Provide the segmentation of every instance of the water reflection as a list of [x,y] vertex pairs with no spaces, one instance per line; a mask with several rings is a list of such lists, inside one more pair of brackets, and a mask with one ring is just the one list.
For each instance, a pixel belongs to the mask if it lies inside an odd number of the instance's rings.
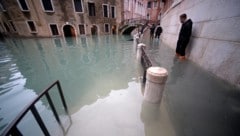
[[177,81],[181,80],[180,79],[180,78],[184,78],[184,74],[187,69],[188,65],[187,63],[189,62],[182,61],[184,62],[179,61],[175,56],[173,59],[173,64],[171,68],[171,72],[168,82],[168,84],[173,84],[173,85],[177,83]]
[[160,104],[154,104],[144,101],[142,102],[141,115],[141,119],[144,124],[145,136],[157,136],[161,135],[168,136],[174,136],[176,135],[167,111],[164,103],[163,101],[160,107]]
[[55,38],[54,41],[54,45],[55,43],[56,47],[60,47],[58,48],[62,47],[62,43],[60,38]]
[[87,43],[87,38],[85,37],[81,37],[81,43],[83,48],[86,48],[88,44]]
[[[92,135],[93,136],[97,135],[112,136],[122,136],[126,135],[141,136],[145,136],[143,123],[141,122],[140,115],[142,98],[139,89],[139,83],[134,82],[129,82],[127,88],[122,89],[118,90],[112,90],[107,97],[101,98],[94,103],[85,106],[78,111],[72,115],[73,120],[73,124],[69,131],[67,135],[70,136],[80,136],[78,135],[88,136]],[[78,128],[81,126],[81,129]],[[88,128],[91,127],[91,129]]]
[[77,38],[75,37],[66,37],[64,38],[66,42],[67,47],[68,46],[76,46],[77,40]]
[[[17,60],[16,63],[23,76],[27,79],[25,86],[27,88],[32,89],[38,93],[46,87],[50,83],[56,80],[60,80],[66,93],[67,102],[69,103],[72,112],[78,110],[82,105],[89,104],[97,100],[99,96],[104,97],[113,89],[117,89],[126,88],[128,81],[131,81],[136,75],[135,71],[139,68],[133,65],[135,62],[134,54],[132,54],[132,49],[131,42],[128,42],[129,46],[123,45],[119,42],[115,41],[118,39],[113,40],[107,36],[102,36],[102,41],[97,37],[79,37],[79,39],[66,38],[65,41],[59,38],[51,39],[46,38],[42,39],[20,39],[8,40],[7,43],[10,49]],[[21,51],[11,42],[15,40],[15,43],[21,45]]]

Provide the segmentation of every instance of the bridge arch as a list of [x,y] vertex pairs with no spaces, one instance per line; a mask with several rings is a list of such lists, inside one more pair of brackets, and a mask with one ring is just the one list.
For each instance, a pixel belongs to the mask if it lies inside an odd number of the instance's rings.
[[130,35],[133,30],[137,28],[137,26],[130,26],[126,27],[125,29],[123,29],[121,34],[126,35]]

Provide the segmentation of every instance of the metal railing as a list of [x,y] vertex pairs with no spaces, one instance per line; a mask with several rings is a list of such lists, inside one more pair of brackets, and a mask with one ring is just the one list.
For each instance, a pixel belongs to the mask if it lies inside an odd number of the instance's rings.
[[141,18],[133,18],[124,20],[120,23],[119,30],[121,32],[126,28],[130,26],[134,26],[138,27],[139,26],[143,26],[144,24],[148,24],[149,28],[151,25],[152,24],[153,24],[157,25],[159,22],[160,21],[147,20],[149,19]]
[[[42,131],[45,136],[50,136],[50,134],[39,113],[35,105],[43,96],[46,96],[48,102],[50,106],[54,116],[56,120],[60,126],[65,136],[72,123],[72,121],[68,111],[67,105],[63,95],[62,88],[59,81],[57,80],[47,88],[36,98],[23,109],[18,115],[8,126],[4,131],[3,134],[3,136],[21,136],[23,135],[19,129],[17,127],[18,124],[29,111],[30,111],[37,122]],[[65,129],[64,128],[63,124],[61,121],[56,109],[52,100],[49,94],[49,91],[56,85],[57,85],[58,91],[65,111],[69,118],[70,122],[69,126]]]
[[138,24],[142,24],[142,25],[147,23],[149,21],[147,19],[141,18],[133,18],[131,19],[127,19],[122,21],[120,24],[119,30],[122,30],[126,27],[130,25],[131,26],[137,25]]
[[150,24],[157,24],[160,22],[158,20],[154,21],[156,20],[149,20],[145,18],[133,18],[129,19],[126,19],[122,21],[121,20],[120,26],[126,25],[137,24],[143,24],[143,25],[147,23]]
[[147,81],[146,80],[146,73],[148,68],[154,65],[153,64],[152,62],[147,55],[145,51],[144,47],[141,47],[141,54],[142,52],[141,59],[141,63],[144,71],[143,78],[143,82]]

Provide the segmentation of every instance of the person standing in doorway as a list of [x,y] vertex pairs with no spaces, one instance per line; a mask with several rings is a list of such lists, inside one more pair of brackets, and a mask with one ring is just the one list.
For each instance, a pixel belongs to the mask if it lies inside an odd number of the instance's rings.
[[157,27],[155,34],[155,38],[158,38],[158,40],[162,32],[162,26],[161,28],[160,23]]
[[152,24],[152,27],[150,29],[150,39],[153,39],[154,35],[155,28],[155,24]]
[[176,52],[176,56],[179,57],[180,60],[185,60],[185,50],[190,40],[191,35],[192,31],[192,25],[193,23],[191,19],[188,19],[187,21],[187,16],[186,14],[182,14],[181,16],[180,14],[180,21],[182,24],[179,35],[177,43]]

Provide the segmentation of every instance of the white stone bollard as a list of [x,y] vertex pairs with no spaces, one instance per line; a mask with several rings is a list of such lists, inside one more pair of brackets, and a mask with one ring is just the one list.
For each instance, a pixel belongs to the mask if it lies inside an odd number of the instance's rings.
[[137,32],[134,36],[134,42],[137,43],[139,42],[139,38],[140,38],[138,33]]
[[137,60],[141,61],[139,60],[141,60],[142,52],[141,48],[143,47],[145,50],[146,46],[146,45],[142,43],[139,43],[137,46]]
[[145,100],[152,103],[160,103],[161,101],[162,96],[164,89],[165,83],[167,79],[168,75],[168,73],[166,69],[161,67],[151,67],[147,69],[146,82],[144,96],[144,100]]

